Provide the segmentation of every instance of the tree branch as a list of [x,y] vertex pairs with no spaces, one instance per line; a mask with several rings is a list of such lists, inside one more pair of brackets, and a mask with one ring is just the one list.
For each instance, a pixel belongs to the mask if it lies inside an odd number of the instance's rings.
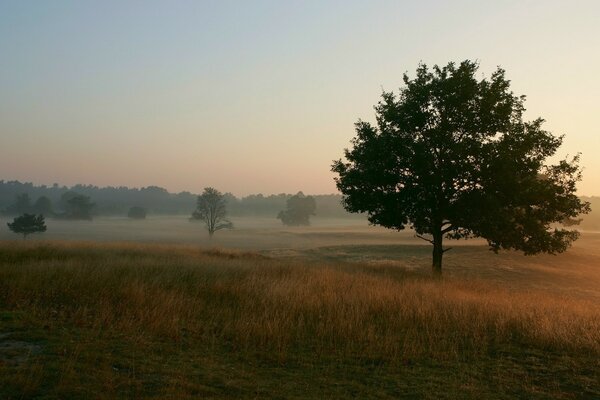
[[415,234],[416,237],[426,241],[432,244],[434,244],[434,241],[426,238],[418,234]]
[[234,226],[233,225],[231,222],[227,221],[224,222],[219,224],[215,226],[214,230],[217,231],[223,229],[230,229]]
[[443,249],[442,252],[444,253],[453,249],[452,247],[448,247],[450,248]]
[[450,225],[442,230],[442,234],[448,233],[449,232],[454,229],[454,226],[452,225]]

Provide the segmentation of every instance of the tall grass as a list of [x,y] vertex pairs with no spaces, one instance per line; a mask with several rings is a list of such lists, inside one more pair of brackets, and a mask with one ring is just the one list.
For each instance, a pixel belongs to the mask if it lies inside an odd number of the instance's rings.
[[492,352],[504,346],[528,346],[550,350],[600,353],[600,306],[594,302],[555,296],[543,291],[517,291],[474,280],[434,280],[392,269],[343,265],[307,265],[268,259],[255,254],[218,251],[203,251],[189,247],[148,246],[124,244],[58,243],[34,244],[16,243],[0,244],[0,308],[25,312],[50,328],[66,325],[133,336],[146,335],[173,340],[191,340],[207,345],[228,345],[235,351],[262,352],[282,361],[299,351],[330,357],[353,357],[365,360],[381,360],[392,363],[423,357],[451,360]]

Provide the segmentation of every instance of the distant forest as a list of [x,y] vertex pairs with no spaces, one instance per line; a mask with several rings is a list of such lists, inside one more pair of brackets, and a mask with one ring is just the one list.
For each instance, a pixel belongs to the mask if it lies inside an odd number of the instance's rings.
[[[30,212],[36,212],[49,209],[56,213],[63,212],[65,207],[64,199],[70,195],[78,194],[89,197],[94,206],[92,214],[98,216],[126,216],[131,207],[144,207],[150,215],[191,215],[196,206],[197,194],[189,192],[170,193],[164,188],[152,186],[142,188],[116,187],[101,187],[80,184],[69,187],[56,184],[50,186],[27,183],[0,180],[0,213],[7,215],[14,215],[19,213],[17,205],[18,198],[26,194],[30,205]],[[279,212],[285,209],[287,200],[295,194],[284,194],[268,195],[256,194],[239,198],[230,193],[226,193],[228,213],[232,216],[262,216],[276,218]],[[341,195],[335,194],[328,195],[312,195],[316,201],[316,216],[321,217],[362,218],[346,212],[341,205]]]
[[[36,212],[34,205],[44,203],[44,209],[50,207],[54,212],[59,213],[64,210],[64,198],[70,194],[77,194],[89,197],[94,206],[92,215],[101,216],[126,216],[131,207],[143,207],[151,215],[191,215],[196,206],[197,194],[189,192],[170,193],[166,189],[155,186],[140,188],[116,187],[101,187],[80,184],[69,187],[56,184],[50,186],[0,180],[0,213],[6,215],[17,215],[15,206],[18,197],[27,194],[32,207],[31,211]],[[230,193],[226,193],[229,216],[259,216],[276,218],[279,212],[285,209],[287,200],[296,193],[271,195],[255,194],[239,198]],[[342,195],[336,194],[312,195],[316,201],[316,216],[321,217],[352,218],[364,218],[364,216],[349,213],[344,210],[341,204]],[[579,229],[600,230],[600,197],[581,197],[591,203],[592,212],[584,216]]]

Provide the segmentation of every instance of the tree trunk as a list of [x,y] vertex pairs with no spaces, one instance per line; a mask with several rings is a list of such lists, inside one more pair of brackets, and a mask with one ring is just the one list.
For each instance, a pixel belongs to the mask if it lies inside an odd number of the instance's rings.
[[432,260],[433,258],[432,267],[432,271],[435,276],[441,276],[442,272],[442,259],[444,251],[442,245],[443,239],[443,235],[440,228],[439,232],[433,233],[433,249]]

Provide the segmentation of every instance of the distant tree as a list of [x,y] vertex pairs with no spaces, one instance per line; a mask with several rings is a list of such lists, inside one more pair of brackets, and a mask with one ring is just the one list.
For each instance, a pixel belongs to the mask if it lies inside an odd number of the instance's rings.
[[31,204],[31,199],[28,193],[20,193],[14,196],[14,202],[7,206],[3,213],[9,215],[19,215],[32,212],[33,208]]
[[68,201],[73,198],[80,195],[81,194],[72,190],[68,190],[61,194],[59,202],[59,206],[61,210],[65,212],[67,211],[69,206]]
[[521,250],[526,254],[564,252],[578,236],[578,232],[554,226],[589,210],[589,204],[576,197],[576,183],[581,177],[577,156],[550,166],[544,162],[561,146],[562,139],[542,129],[543,120],[523,121],[524,97],[515,96],[509,89],[504,70],[498,69],[487,79],[476,79],[478,64],[465,60],[459,65],[451,63],[442,68],[435,66],[432,71],[420,64],[414,79],[404,76],[404,85],[398,97],[392,93],[383,93],[381,102],[376,106],[377,126],[361,121],[356,124],[356,137],[352,142],[353,148],[345,151],[346,161],[336,160],[331,169],[338,174],[336,185],[344,196],[343,205],[350,212],[366,212],[371,223],[399,230],[409,226],[415,229],[417,236],[433,244],[433,271],[441,274],[442,256],[450,248],[443,248],[443,237],[454,239],[474,237],[485,238],[492,250],[507,249]]
[[134,206],[129,209],[128,213],[128,217],[134,219],[145,219],[147,214],[147,212],[145,208],[137,206]]
[[51,201],[48,197],[44,196],[40,196],[36,201],[33,207],[33,208],[37,214],[41,214],[45,216],[48,216],[53,214],[52,206],[52,202]]
[[[91,185],[75,185],[69,188],[58,184],[48,186],[16,181],[4,181],[0,180],[0,212],[5,215],[16,216],[26,213],[44,214],[46,218],[50,216],[56,216],[60,218],[67,218],[66,211],[68,207],[66,200],[78,194],[90,197],[96,205],[93,209],[92,215],[127,215],[129,208],[133,205],[143,207],[157,214],[169,215],[190,213],[190,205],[194,208],[198,196],[189,192],[171,193],[162,188],[154,186],[143,188],[111,187],[98,187]],[[228,216],[238,215],[275,217],[280,211],[285,209],[287,200],[294,194],[281,193],[268,195],[255,194],[237,198],[232,193],[223,193],[227,202],[227,208]],[[351,215],[341,206],[341,194],[332,194],[328,195],[312,195],[315,199],[320,216],[363,218],[366,216],[356,214]],[[27,192],[31,198],[32,208],[17,211],[15,207],[15,196]],[[40,197],[47,197],[51,202],[51,212],[47,209],[36,209],[36,200]]]
[[28,193],[22,193],[15,196],[15,201],[6,208],[5,213],[9,215],[20,215],[26,213],[30,213],[32,210],[31,200]]
[[301,192],[287,199],[286,209],[278,213],[277,218],[281,220],[283,224],[290,226],[295,226],[310,225],[309,219],[311,215],[315,215],[316,205],[315,199],[311,196],[306,196]]
[[70,191],[65,193],[64,193],[61,199],[65,212],[63,216],[68,219],[83,220],[92,220],[92,209],[96,206],[91,201],[89,196],[82,195],[75,192]]
[[26,213],[31,211],[32,208],[30,196],[26,193],[24,193],[17,196],[15,206],[16,206],[16,210],[15,211],[20,214]]
[[207,187],[197,199],[197,207],[192,216],[192,220],[199,220],[205,223],[210,239],[214,234],[215,232],[224,229],[231,229],[233,225],[226,217],[227,212],[226,207],[226,201],[224,195],[217,190],[211,187]]
[[35,233],[41,232],[45,232],[47,228],[45,224],[44,215],[27,214],[27,213],[15,218],[12,223],[6,223],[11,231],[17,234],[22,234],[24,239],[30,234]]

